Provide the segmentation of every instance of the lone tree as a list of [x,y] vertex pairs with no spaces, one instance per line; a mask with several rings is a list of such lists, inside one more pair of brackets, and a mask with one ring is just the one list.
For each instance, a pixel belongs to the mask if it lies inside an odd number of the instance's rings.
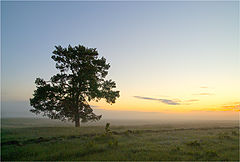
[[113,90],[116,86],[115,82],[111,80],[105,80],[105,78],[108,73],[108,69],[110,68],[110,64],[106,63],[106,59],[103,57],[99,58],[97,50],[94,48],[87,48],[81,45],[73,47],[69,45],[67,49],[60,46],[55,46],[56,49],[53,52],[53,56],[51,57],[56,63],[56,68],[60,71],[56,75],[52,76],[48,82],[43,79],[37,78],[35,82],[37,89],[34,91],[33,98],[30,99],[30,105],[34,107],[30,111],[36,114],[43,112],[43,115],[48,117],[52,119],[68,120],[75,122],[75,126],[78,127],[80,126],[80,119],[82,123],[83,122],[100,120],[101,116],[94,114],[92,109],[89,104],[90,101],[98,101],[103,98],[107,100],[105,101],[110,104],[115,103],[116,98],[120,96],[118,91]]

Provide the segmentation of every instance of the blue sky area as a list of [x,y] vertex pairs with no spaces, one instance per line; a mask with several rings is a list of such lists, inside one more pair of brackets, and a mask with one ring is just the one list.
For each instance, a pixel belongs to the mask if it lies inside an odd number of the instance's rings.
[[[104,56],[111,65],[109,77],[116,81],[119,90],[122,98],[119,102],[124,104],[118,106],[119,111],[125,103],[135,103],[140,101],[132,96],[142,96],[155,97],[164,96],[179,97],[182,92],[184,98],[189,97],[182,88],[185,84],[189,94],[200,93],[193,88],[204,86],[215,88],[214,94],[232,93],[232,98],[237,99],[236,92],[239,88],[240,75],[239,38],[239,2],[208,2],[204,1],[200,2],[164,2],[160,2],[1,2],[1,42],[2,49],[1,53],[2,87],[2,102],[8,103],[23,102],[28,102],[35,88],[34,81],[37,77],[48,79],[56,73],[55,64],[50,58],[55,45],[61,45],[65,47],[70,44],[74,46],[80,44],[89,47],[97,48],[101,56]],[[229,97],[226,103],[232,101]],[[2,105],[2,110],[8,108]]]

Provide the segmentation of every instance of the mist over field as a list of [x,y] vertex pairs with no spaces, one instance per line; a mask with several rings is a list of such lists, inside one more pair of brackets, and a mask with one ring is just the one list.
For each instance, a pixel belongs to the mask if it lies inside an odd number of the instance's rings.
[[[136,161],[141,160],[145,160],[149,161],[154,160],[192,161],[199,160],[203,161],[207,160],[222,161],[239,161],[239,125],[238,121],[212,121],[203,120],[185,121],[158,121],[150,120],[146,121],[142,120],[106,120],[104,119],[99,122],[82,124],[80,128],[75,128],[73,123],[66,122],[62,122],[55,120],[35,118],[5,118],[1,120],[2,129],[1,134],[1,156],[2,160],[20,160],[24,161],[29,160],[35,160],[44,161],[49,160],[54,161],[73,160],[131,160]],[[105,125],[110,122],[110,126],[107,130]]]

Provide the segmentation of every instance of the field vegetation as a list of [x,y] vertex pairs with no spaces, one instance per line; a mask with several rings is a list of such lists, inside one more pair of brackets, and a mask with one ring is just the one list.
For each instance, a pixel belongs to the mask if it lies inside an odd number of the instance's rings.
[[[188,121],[172,122],[149,121],[144,124],[138,121],[124,121],[104,120],[100,123],[96,124],[89,124],[76,128],[70,123],[62,123],[55,121],[44,119],[2,119],[1,138],[1,160],[8,161],[19,160],[23,161],[28,160],[51,160],[55,161],[60,160],[146,160],[206,160],[239,161],[239,128],[238,121],[198,121],[192,122]],[[107,122],[114,124],[106,125]]]

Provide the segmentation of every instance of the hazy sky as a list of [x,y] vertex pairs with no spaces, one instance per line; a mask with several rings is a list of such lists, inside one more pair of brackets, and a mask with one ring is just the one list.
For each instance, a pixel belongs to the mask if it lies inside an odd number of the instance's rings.
[[[237,118],[239,114],[240,102],[240,67],[239,44],[239,2],[234,2],[1,2],[1,16],[2,78],[2,101],[9,104],[2,104],[2,111],[7,112],[10,108],[6,105],[18,102],[28,102],[35,88],[34,81],[37,76],[47,80],[56,73],[54,61],[50,58],[55,45],[61,45],[65,47],[70,44],[74,46],[80,44],[89,47],[97,48],[101,56],[104,56],[111,65],[108,78],[115,80],[121,96],[114,105],[108,105],[104,102],[92,103],[97,109],[112,110],[168,113],[179,114],[193,113],[200,116],[208,112],[222,119],[225,113],[229,117]],[[16,105],[11,108],[21,111]]]

